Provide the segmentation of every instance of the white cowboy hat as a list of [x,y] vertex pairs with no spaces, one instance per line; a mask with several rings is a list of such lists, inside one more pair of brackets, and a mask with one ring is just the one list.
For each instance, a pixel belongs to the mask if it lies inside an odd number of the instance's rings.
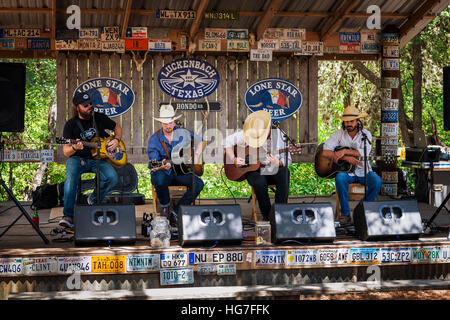
[[350,121],[368,116],[368,114],[366,112],[360,113],[356,107],[352,106],[349,106],[344,109],[344,114],[339,118],[344,121]]
[[162,105],[160,109],[160,117],[158,118],[155,117],[155,121],[156,120],[163,123],[170,123],[176,120],[182,116],[182,114],[175,116],[175,113],[172,105],[168,104],[164,105]]
[[251,113],[248,115],[244,123],[243,128],[243,136],[244,140],[250,147],[257,148],[261,147],[267,139],[270,131],[271,125],[271,116],[269,112],[262,110]]

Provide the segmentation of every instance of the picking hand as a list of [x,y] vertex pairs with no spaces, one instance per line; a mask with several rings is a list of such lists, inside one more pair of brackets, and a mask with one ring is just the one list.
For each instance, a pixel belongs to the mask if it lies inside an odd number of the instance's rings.
[[236,167],[241,167],[245,165],[246,165],[245,160],[243,158],[237,157],[234,159],[234,163]]

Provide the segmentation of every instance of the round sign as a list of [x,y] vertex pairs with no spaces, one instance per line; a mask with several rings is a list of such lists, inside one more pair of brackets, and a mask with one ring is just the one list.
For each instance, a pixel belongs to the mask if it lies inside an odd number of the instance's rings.
[[252,112],[260,110],[268,111],[271,115],[273,121],[280,121],[288,118],[298,110],[302,103],[302,95],[298,88],[288,81],[277,78],[272,78],[259,81],[250,86],[245,93],[245,102],[247,106]]
[[99,113],[103,113],[110,117],[118,116],[128,111],[135,101],[135,94],[129,85],[120,80],[112,78],[96,78],[85,81],[75,89],[74,94],[77,92],[84,92],[88,93],[93,103],[94,110]]
[[211,65],[208,62],[196,59],[183,58],[170,62],[163,66],[158,75],[158,82],[162,90],[167,94],[178,99],[188,100],[199,99],[207,96],[214,92],[219,83],[220,78],[216,69]]

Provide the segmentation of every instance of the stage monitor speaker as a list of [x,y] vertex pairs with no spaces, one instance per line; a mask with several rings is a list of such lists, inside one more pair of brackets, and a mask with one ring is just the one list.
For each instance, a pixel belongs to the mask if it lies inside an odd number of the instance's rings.
[[25,93],[26,75],[26,65],[21,63],[0,63],[0,97],[2,97],[2,101],[0,104],[0,132],[23,132],[24,128]]
[[75,226],[75,244],[79,245],[96,243],[103,244],[134,244],[136,240],[136,228],[135,205],[76,205],[74,210]]
[[181,246],[204,244],[219,244],[223,243],[234,244],[240,244],[243,239],[243,229],[241,211],[240,205],[198,205],[196,206],[180,206],[178,214],[178,222],[179,242]]
[[332,242],[336,237],[334,222],[333,205],[327,201],[326,203],[310,203],[288,204],[273,204],[270,219],[272,235],[272,242],[279,243],[288,240],[293,240],[308,241],[312,240],[318,242]]
[[443,68],[443,106],[444,130],[446,130],[450,131],[450,66],[448,66]]
[[356,234],[362,240],[391,240],[418,239],[422,231],[422,220],[419,212],[418,205],[416,200],[397,200],[395,201],[360,201],[354,210],[353,217]]

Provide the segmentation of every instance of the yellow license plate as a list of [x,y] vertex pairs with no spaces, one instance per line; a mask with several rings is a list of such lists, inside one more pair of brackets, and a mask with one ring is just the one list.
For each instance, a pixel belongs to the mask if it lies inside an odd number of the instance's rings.
[[91,271],[94,273],[118,273],[126,271],[126,260],[125,256],[91,256],[92,266]]

